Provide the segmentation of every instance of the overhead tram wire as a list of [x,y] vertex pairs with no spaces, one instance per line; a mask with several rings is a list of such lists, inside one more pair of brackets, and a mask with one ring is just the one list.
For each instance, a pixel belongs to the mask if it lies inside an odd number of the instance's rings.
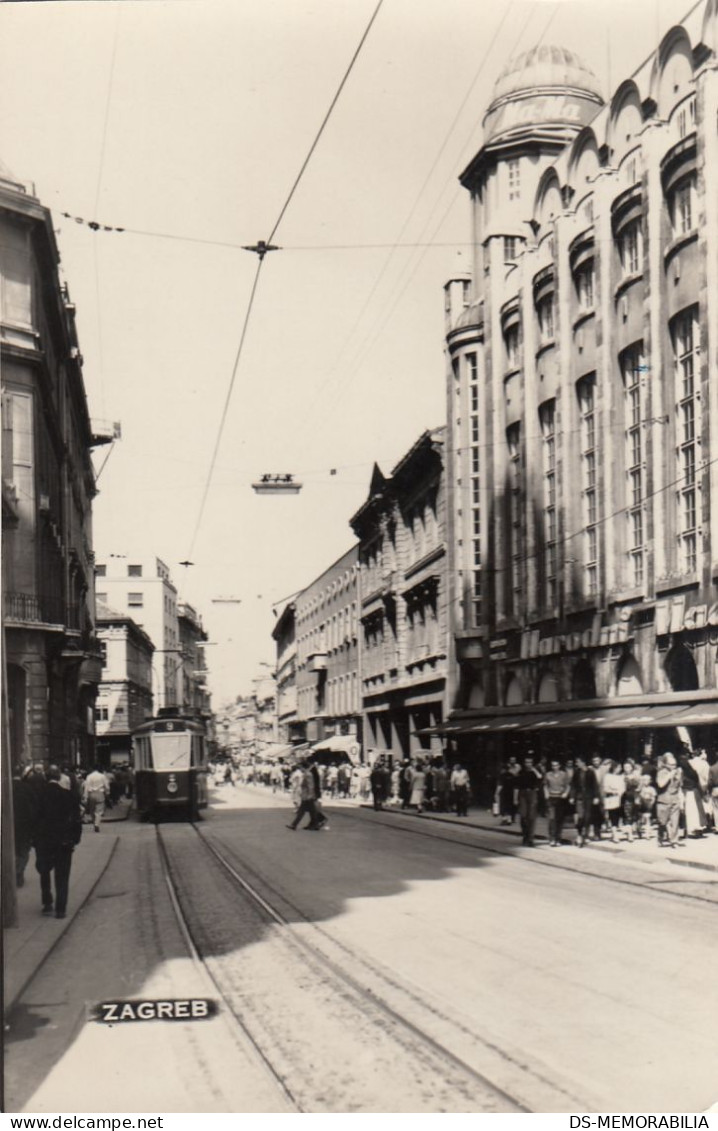
[[379,0],[331,102],[313,142],[266,241],[260,240],[252,247],[245,246],[245,250],[250,250],[258,255],[258,263],[246,311],[241,335],[222,412],[198,515],[187,558],[192,559],[196,541],[201,525],[212,480],[218,452],[227,418],[229,406],[238,371],[251,314],[265,256],[268,251],[275,250],[272,243],[314,152],[381,8],[384,0]]
[[[399,234],[383,264],[333,366],[333,373],[339,372],[339,365],[350,343],[385,275],[398,249],[404,246],[417,246],[415,245],[402,245],[401,241],[415,214],[421,199],[453,134],[462,113],[480,77],[484,64],[510,13],[513,6],[513,0],[505,8],[503,17],[498,26],[470,83],[447,131],[444,140],[429,169],[400,230]],[[312,414],[314,408],[327,385],[331,382],[333,374],[331,370],[318,390],[308,409],[308,417]]]
[[[457,186],[440,221],[434,230],[433,236],[425,243],[417,242],[416,248],[424,247],[423,252],[410,261],[407,274],[401,287],[388,311],[384,311],[374,332],[366,336],[353,365],[347,366],[339,375],[339,384],[334,391],[334,397],[328,408],[330,412],[336,403],[343,384],[348,381],[350,376],[355,376],[383,333],[425,257],[427,249],[434,245],[434,238],[440,230],[456,200],[460,191]],[[452,172],[446,180],[420,233],[419,241],[421,241],[428,228],[432,217],[437,210],[442,197],[454,176]],[[560,6],[561,0],[556,0],[553,11],[545,24],[538,42],[542,42],[555,18]],[[502,20],[487,48],[482,59],[477,77],[483,67],[503,25]],[[512,47],[509,56],[514,56],[525,29],[521,30]],[[473,125],[462,150],[466,150],[474,135],[477,126]],[[327,410],[322,415],[321,420],[327,420]]]

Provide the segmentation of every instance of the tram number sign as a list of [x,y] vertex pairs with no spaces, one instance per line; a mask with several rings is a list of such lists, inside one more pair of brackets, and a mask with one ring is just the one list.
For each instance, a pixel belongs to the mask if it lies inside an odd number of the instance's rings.
[[135,1022],[161,1020],[176,1021],[187,1021],[206,1020],[216,1015],[218,1011],[217,1003],[211,999],[197,998],[195,999],[174,999],[154,1000],[146,999],[116,1000],[101,1002],[91,1007],[91,1014],[94,1020],[106,1024],[114,1024],[122,1022]]

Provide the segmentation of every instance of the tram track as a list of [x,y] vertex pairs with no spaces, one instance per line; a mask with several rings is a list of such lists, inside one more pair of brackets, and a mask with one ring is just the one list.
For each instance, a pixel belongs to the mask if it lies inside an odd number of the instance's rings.
[[[471,851],[484,851],[500,857],[516,859],[523,863],[584,876],[590,879],[638,889],[667,897],[714,905],[718,904],[718,878],[690,879],[693,884],[715,888],[715,895],[704,895],[691,891],[674,891],[671,885],[687,883],[689,878],[679,875],[666,875],[640,880],[596,870],[585,866],[571,866],[559,848],[558,859],[543,858],[534,854],[520,853],[510,848],[486,843],[486,837],[494,835],[491,831],[464,825],[465,834],[477,834],[476,840],[471,841],[447,834],[430,831],[427,826],[432,819],[417,817],[412,814],[405,817],[395,814],[399,819],[382,820],[372,812],[372,822],[399,832],[465,848]],[[608,868],[644,867],[653,868],[653,864],[642,861],[637,864],[628,861],[619,863],[608,858],[605,862]],[[332,809],[332,819],[352,819],[353,813]],[[447,827],[437,820],[439,827]],[[572,847],[564,844],[563,849]],[[656,866],[661,867],[658,860]]]
[[211,996],[217,997],[233,1038],[239,1042],[245,1052],[248,1046],[259,1065],[284,1098],[289,1112],[304,1113],[303,1109],[282,1076],[276,1072],[273,1064],[265,1055],[261,1047],[255,1040],[228,996],[224,992],[220,981],[204,958],[196,943],[194,934],[182,906],[166,845],[161,834],[159,825],[155,825],[157,844],[169,897],[183,938],[191,959],[202,981],[206,984]]
[[[225,879],[237,902],[231,913],[236,922],[242,919],[241,905],[249,903],[269,934],[272,953],[265,954],[265,965],[277,957],[278,981],[282,981],[282,967],[288,958],[301,981],[304,999],[301,1007],[281,1017],[290,1030],[302,1022],[302,1007],[309,1002],[318,1006],[322,1027],[327,1026],[318,1055],[334,1058],[329,1066],[322,1064],[320,1089],[305,1086],[308,1065],[318,1063],[313,1049],[318,1036],[309,1019],[309,1043],[271,1030],[272,999],[261,1004],[240,968],[244,965],[239,950],[231,958],[213,953],[211,940],[193,941],[201,960],[208,964],[222,998],[300,1111],[477,1111],[588,1110],[592,1098],[577,1094],[570,1080],[557,1081],[556,1075],[520,1051],[503,1049],[466,1017],[453,1013],[417,987],[307,918],[301,910],[256,873],[223,840],[192,825],[195,844],[193,868],[198,868],[196,841]],[[401,1096],[395,1067],[389,1073],[394,1107],[385,1101],[374,1107],[373,1091],[381,1092],[381,1065],[403,1063],[402,1076],[416,1064],[415,1078],[434,1083],[412,1100]],[[344,1073],[346,1096],[326,1095],[325,1079],[342,1078],[341,1065],[349,1059],[370,1066],[357,1077]],[[344,1049],[346,1034],[360,1029],[359,1048]],[[169,870],[177,873],[184,865],[164,846]],[[337,1007],[340,1022],[338,1035],[334,1030]],[[182,915],[182,892],[176,894]],[[193,858],[185,844],[185,861]]]

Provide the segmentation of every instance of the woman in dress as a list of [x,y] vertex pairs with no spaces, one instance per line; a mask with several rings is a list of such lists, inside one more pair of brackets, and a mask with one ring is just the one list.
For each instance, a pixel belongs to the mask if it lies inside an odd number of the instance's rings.
[[421,813],[423,809],[425,795],[426,775],[422,762],[417,761],[414,767],[411,782],[411,790],[409,804],[412,807],[416,807],[418,812]]
[[603,788],[604,808],[610,827],[612,841],[616,843],[619,839],[618,831],[621,814],[623,797],[625,790],[625,781],[623,773],[619,771],[617,763],[609,759],[609,764],[603,779]]
[[625,787],[622,802],[622,810],[623,826],[628,840],[633,841],[637,828],[639,809],[638,793],[640,789],[641,779],[640,772],[632,759],[628,759],[623,766],[623,772]]

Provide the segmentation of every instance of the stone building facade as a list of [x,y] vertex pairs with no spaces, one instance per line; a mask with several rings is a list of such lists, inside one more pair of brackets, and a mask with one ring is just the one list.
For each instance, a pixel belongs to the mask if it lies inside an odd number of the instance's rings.
[[94,434],[89,417],[73,305],[59,274],[59,255],[50,212],[26,185],[0,166],[0,276],[2,372],[2,494],[3,536],[2,576],[5,646],[3,680],[8,712],[10,758],[15,768],[33,761],[86,765],[94,760],[94,703],[101,669],[95,634],[94,564],[92,540],[92,501],[96,492],[90,449],[105,439]]
[[96,568],[97,600],[127,615],[147,633],[155,647],[153,663],[153,693],[155,714],[162,708],[178,706],[179,701],[178,691],[182,682],[178,675],[184,668],[181,648],[177,590],[167,565],[157,557],[144,554],[120,554],[111,553],[98,562]]
[[711,0],[669,32],[640,70],[620,84],[604,106],[595,77],[574,54],[542,45],[511,62],[499,79],[484,120],[485,142],[460,179],[472,199],[473,272],[447,283],[447,468],[452,622],[455,627],[449,678],[453,716],[448,730],[465,753],[490,747],[499,754],[513,734],[516,747],[584,741],[634,752],[684,741],[715,746],[718,717],[718,466],[712,447],[718,443],[718,112],[717,5]]
[[[358,549],[356,544],[294,598],[294,613],[296,644],[296,718],[290,736],[317,743],[332,736],[355,736],[361,743],[361,695],[359,679],[359,613],[357,575]],[[283,690],[286,697],[288,687],[286,683]]]
[[131,761],[131,732],[153,716],[152,673],[152,659],[154,647],[148,635],[129,617],[98,603],[97,616],[97,635],[102,657],[102,679],[99,686],[95,709],[97,742],[97,761],[104,766]]
[[423,751],[441,752],[438,738],[416,733],[441,723],[446,712],[446,669],[449,629],[447,600],[446,511],[443,469],[444,428],[425,432],[386,478],[375,466],[368,499],[350,521],[359,542],[361,646],[360,664],[362,712],[365,726],[365,747],[372,750],[369,761],[380,752],[396,760]]

